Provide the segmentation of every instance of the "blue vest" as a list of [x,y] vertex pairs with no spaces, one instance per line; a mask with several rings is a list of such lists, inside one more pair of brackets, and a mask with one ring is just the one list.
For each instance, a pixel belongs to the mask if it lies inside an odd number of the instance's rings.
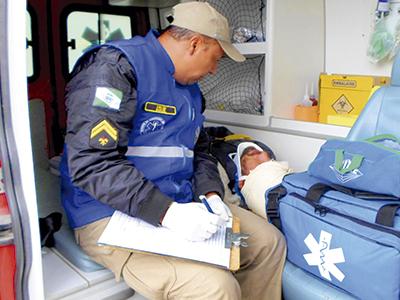
[[[190,202],[193,198],[192,185],[194,149],[204,118],[201,112],[201,95],[197,84],[182,86],[174,80],[173,74],[175,70],[171,60],[156,38],[155,33],[151,31],[144,37],[136,37],[132,39],[112,42],[102,45],[119,49],[125,54],[135,71],[137,82],[137,100],[136,113],[132,123],[133,129],[130,134],[126,156],[136,167],[164,193],[178,202]],[[76,228],[112,214],[114,209],[94,199],[71,183],[66,164],[66,150],[62,164],[62,176],[62,186],[63,202],[71,226]]]

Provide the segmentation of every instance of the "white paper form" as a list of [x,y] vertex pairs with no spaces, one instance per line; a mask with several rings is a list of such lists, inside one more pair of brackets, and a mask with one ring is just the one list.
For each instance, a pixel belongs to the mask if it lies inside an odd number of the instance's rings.
[[[221,227],[210,239],[200,242],[192,242],[185,239],[167,228],[153,226],[139,219],[127,215],[119,211],[115,211],[110,221],[98,241],[98,244],[101,244],[154,253],[165,255],[174,256],[219,265],[229,269],[230,257],[230,249],[225,247],[226,227]],[[232,219],[227,223],[227,227],[232,227]]]

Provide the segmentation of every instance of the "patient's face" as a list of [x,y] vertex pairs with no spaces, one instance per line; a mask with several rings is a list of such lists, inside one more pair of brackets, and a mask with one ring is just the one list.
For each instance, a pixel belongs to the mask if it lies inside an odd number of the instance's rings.
[[270,160],[268,153],[264,151],[260,151],[253,147],[249,147],[247,148],[246,148],[242,155],[240,159],[241,169],[242,175],[247,175],[251,172],[250,171],[254,169],[259,165]]

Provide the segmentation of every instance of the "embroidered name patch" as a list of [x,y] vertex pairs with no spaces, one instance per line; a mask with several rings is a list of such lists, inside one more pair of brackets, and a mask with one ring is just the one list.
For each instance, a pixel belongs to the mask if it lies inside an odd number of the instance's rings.
[[176,107],[153,102],[146,102],[145,105],[144,110],[148,112],[163,114],[170,115],[176,115]]
[[110,108],[115,110],[119,110],[123,95],[122,91],[119,90],[114,88],[101,87],[97,87],[96,90],[95,97],[93,101],[93,106],[106,108]]
[[112,149],[116,147],[118,138],[118,132],[116,128],[112,126],[110,122],[106,120],[102,120],[101,122],[96,125],[91,129],[90,136],[90,146],[97,149]]

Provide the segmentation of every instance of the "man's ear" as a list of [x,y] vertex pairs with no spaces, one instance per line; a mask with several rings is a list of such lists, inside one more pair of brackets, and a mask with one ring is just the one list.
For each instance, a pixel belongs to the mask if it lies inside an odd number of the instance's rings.
[[192,55],[197,51],[199,50],[199,46],[201,45],[203,41],[201,37],[197,35],[195,35],[191,37],[189,43],[189,51],[190,55]]

